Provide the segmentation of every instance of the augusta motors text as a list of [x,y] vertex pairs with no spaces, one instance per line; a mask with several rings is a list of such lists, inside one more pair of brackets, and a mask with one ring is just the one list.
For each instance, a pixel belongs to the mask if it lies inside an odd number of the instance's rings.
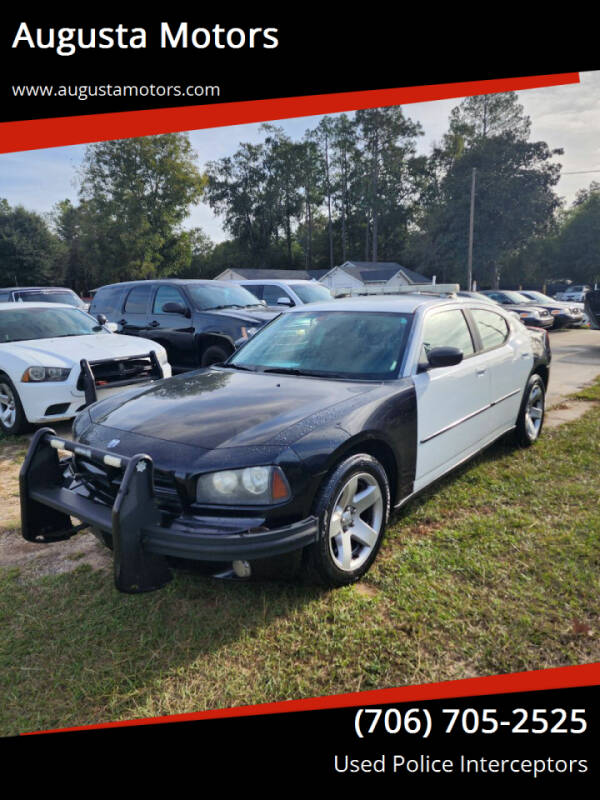
[[[149,46],[149,38],[147,30],[142,27],[127,28],[121,24],[115,27],[87,28],[62,27],[58,29],[52,28],[31,28],[27,23],[21,22],[12,43],[12,48],[25,47],[32,49],[50,50],[61,56],[72,56],[79,50],[101,49],[108,50],[114,48],[139,50]],[[159,41],[161,49],[192,48],[203,50],[209,48],[220,50],[233,49],[275,49],[279,46],[278,29],[273,27],[252,27],[248,28],[236,27],[226,28],[218,24],[211,27],[193,27],[187,22],[182,22],[177,25],[161,22]]]

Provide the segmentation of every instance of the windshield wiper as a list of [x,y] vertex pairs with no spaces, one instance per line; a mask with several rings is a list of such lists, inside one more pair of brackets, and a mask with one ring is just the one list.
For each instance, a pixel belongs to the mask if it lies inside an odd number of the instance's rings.
[[255,372],[257,371],[256,367],[251,367],[234,363],[230,363],[223,366],[234,368],[240,370]]
[[264,373],[271,373],[282,374],[299,375],[318,376],[318,373],[313,372],[296,368],[288,367],[272,367],[268,368],[261,370]]
[[231,308],[244,308],[246,307],[241,305],[235,304],[229,304],[225,305],[218,305],[210,307],[206,307],[201,310],[219,310]]

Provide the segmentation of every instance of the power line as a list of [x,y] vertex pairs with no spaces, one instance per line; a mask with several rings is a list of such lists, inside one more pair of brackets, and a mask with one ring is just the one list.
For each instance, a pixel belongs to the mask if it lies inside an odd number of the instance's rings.
[[595,170],[576,171],[570,172],[563,172],[562,171],[561,176],[566,175],[585,174],[594,173],[600,173],[600,168]]

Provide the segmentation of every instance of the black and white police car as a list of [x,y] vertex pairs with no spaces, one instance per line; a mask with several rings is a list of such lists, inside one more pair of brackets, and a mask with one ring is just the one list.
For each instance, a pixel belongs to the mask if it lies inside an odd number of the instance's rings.
[[[62,439],[49,430],[37,432],[21,473],[23,535],[30,541],[63,539],[76,532],[71,516],[90,526],[114,550],[115,582],[120,591],[135,592],[158,588],[170,579],[168,556],[231,563],[237,575],[248,575],[253,561],[302,548],[306,569],[326,585],[337,586],[355,581],[369,569],[379,549],[391,510],[511,430],[523,447],[534,443],[542,430],[550,357],[547,333],[529,330],[503,308],[472,299],[408,294],[403,296],[346,299],[302,306],[283,313],[249,339],[227,362],[108,398],[80,412],[73,425],[74,441]],[[58,450],[70,451],[71,460],[59,461]]]

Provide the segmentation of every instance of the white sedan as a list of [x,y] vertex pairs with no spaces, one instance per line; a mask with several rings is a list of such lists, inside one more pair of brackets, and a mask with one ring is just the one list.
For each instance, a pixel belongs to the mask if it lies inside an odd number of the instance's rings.
[[87,313],[72,306],[53,303],[0,303],[0,429],[7,434],[23,433],[30,423],[54,422],[72,418],[85,406],[112,393],[139,383],[171,376],[166,350],[160,345],[149,340],[114,333]]

